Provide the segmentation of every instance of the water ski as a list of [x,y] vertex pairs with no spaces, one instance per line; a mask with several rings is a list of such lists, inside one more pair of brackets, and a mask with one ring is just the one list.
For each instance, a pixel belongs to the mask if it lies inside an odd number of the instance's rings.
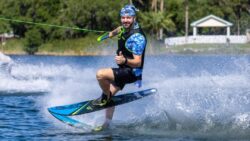
[[95,128],[93,127],[92,126],[79,121],[66,116],[61,115],[53,113],[51,113],[52,117],[53,115],[54,117],[62,122],[67,124],[73,127],[74,127],[86,130],[86,131],[90,131]]
[[96,106],[92,104],[93,100],[86,101],[78,103],[63,106],[59,106],[48,108],[48,110],[49,112],[57,115],[67,116],[71,116],[84,114],[97,111],[100,110],[110,107],[111,107],[123,104],[137,100],[155,93],[158,91],[154,88],[151,89],[149,89],[135,92],[123,94],[122,95],[114,96],[112,97],[111,102],[110,101],[107,105],[101,106]]
[[104,129],[100,128],[101,126],[94,127],[92,126],[79,121],[71,118],[67,116],[72,116],[77,115],[84,114],[100,110],[110,107],[119,105],[134,101],[153,94],[157,92],[158,91],[154,88],[151,88],[153,89],[149,89],[135,92],[131,93],[128,93],[116,96],[113,96],[111,102],[108,104],[104,106],[94,106],[92,103],[93,100],[91,100],[74,104],[67,105],[63,106],[59,106],[48,108],[48,110],[51,114],[53,116],[57,119],[73,127],[79,128],[83,129],[87,131],[95,131],[93,132],[101,131]]
[[77,120],[71,118],[67,116],[60,115],[52,113],[50,114],[60,121],[68,125],[76,128],[81,129],[87,132],[98,132],[103,131],[106,129],[102,127],[104,126],[92,126]]

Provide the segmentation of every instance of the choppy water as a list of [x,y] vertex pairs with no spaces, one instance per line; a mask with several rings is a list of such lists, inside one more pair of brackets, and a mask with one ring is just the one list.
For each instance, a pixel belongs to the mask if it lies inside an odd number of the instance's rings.
[[[91,133],[70,127],[60,122],[51,116],[47,111],[48,107],[73,103],[82,101],[98,97],[101,92],[95,79],[95,74],[98,69],[104,67],[115,66],[112,56],[106,57],[63,57],[41,56],[11,56],[14,62],[10,76],[1,66],[0,77],[0,139],[5,140],[151,140],[181,141],[208,140],[250,140],[250,56],[215,56],[169,55],[167,56],[148,56],[145,63],[144,82],[142,89],[150,88],[154,87],[158,89],[157,95],[150,97],[131,103],[117,107],[111,129],[103,132],[95,133]],[[74,117],[84,122],[93,125],[98,125],[102,123],[104,119],[104,111]],[[138,90],[133,84],[126,86],[123,92],[129,92]]]

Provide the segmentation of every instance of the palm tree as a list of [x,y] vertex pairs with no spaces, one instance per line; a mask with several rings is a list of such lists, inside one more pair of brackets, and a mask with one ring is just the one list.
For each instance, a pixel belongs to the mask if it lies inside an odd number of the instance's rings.
[[132,0],[129,0],[129,3],[132,4],[133,4]]
[[242,17],[243,13],[246,12],[244,13],[249,13],[250,15],[250,0],[248,0],[248,2],[243,0],[242,2],[242,0],[238,0],[238,1],[234,3],[238,3],[234,5],[234,10],[236,14],[237,20],[237,34],[240,35],[242,23],[243,18]]
[[188,32],[189,28],[188,29],[189,25],[189,15],[188,17],[189,12],[188,14],[189,8],[189,0],[185,0],[185,39],[187,43]]
[[[160,10],[162,14],[164,11],[164,0],[161,0],[160,3]],[[160,28],[159,33],[159,39],[162,40],[163,38],[163,28]]]
[[151,5],[151,9],[155,11],[153,12],[157,12],[157,4],[158,0],[152,0]]
[[[160,15],[163,15],[164,9],[164,0],[160,0],[158,3],[158,0],[152,0],[151,3],[151,8],[155,13],[159,13],[158,8],[158,4],[160,1],[160,13],[163,13]],[[163,38],[163,28],[161,27],[160,26],[157,30],[156,28],[157,32],[157,39],[158,39],[162,40]]]
[[142,18],[141,23],[144,28],[149,29],[151,34],[156,34],[158,40],[159,38],[160,40],[160,34],[159,29],[163,28],[162,29],[162,30],[164,29],[168,31],[174,31],[175,29],[175,25],[171,18],[172,16],[172,14],[169,14],[167,15],[162,12],[145,12],[142,14],[140,14],[141,20]]

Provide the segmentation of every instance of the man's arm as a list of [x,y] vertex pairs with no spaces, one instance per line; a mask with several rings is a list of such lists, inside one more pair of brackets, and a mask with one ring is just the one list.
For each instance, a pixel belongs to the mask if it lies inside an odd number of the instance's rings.
[[122,53],[123,52],[119,52],[119,56],[118,54],[115,58],[116,63],[120,65],[126,64],[127,65],[134,68],[136,67],[140,67],[141,66],[141,62],[142,58],[141,55],[137,55],[133,54],[133,57],[135,58],[131,59],[125,58]]
[[122,28],[122,26],[120,26],[118,27],[112,31],[111,32],[107,32],[103,34],[97,38],[97,41],[102,41],[108,38],[111,38],[117,35],[121,32]]
[[112,31],[110,32],[109,33],[109,38],[111,38],[117,35],[121,32],[122,26],[120,26],[118,27]]
[[125,64],[127,65],[134,68],[137,67],[141,67],[141,61],[142,63],[141,59],[142,61],[142,56],[140,55],[133,55],[134,59],[127,59],[127,63]]

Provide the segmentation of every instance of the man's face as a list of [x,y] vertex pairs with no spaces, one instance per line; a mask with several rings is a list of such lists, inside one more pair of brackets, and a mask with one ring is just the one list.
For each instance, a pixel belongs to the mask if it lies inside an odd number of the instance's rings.
[[125,29],[129,29],[131,27],[135,20],[135,17],[131,16],[121,16],[121,22],[122,24]]

